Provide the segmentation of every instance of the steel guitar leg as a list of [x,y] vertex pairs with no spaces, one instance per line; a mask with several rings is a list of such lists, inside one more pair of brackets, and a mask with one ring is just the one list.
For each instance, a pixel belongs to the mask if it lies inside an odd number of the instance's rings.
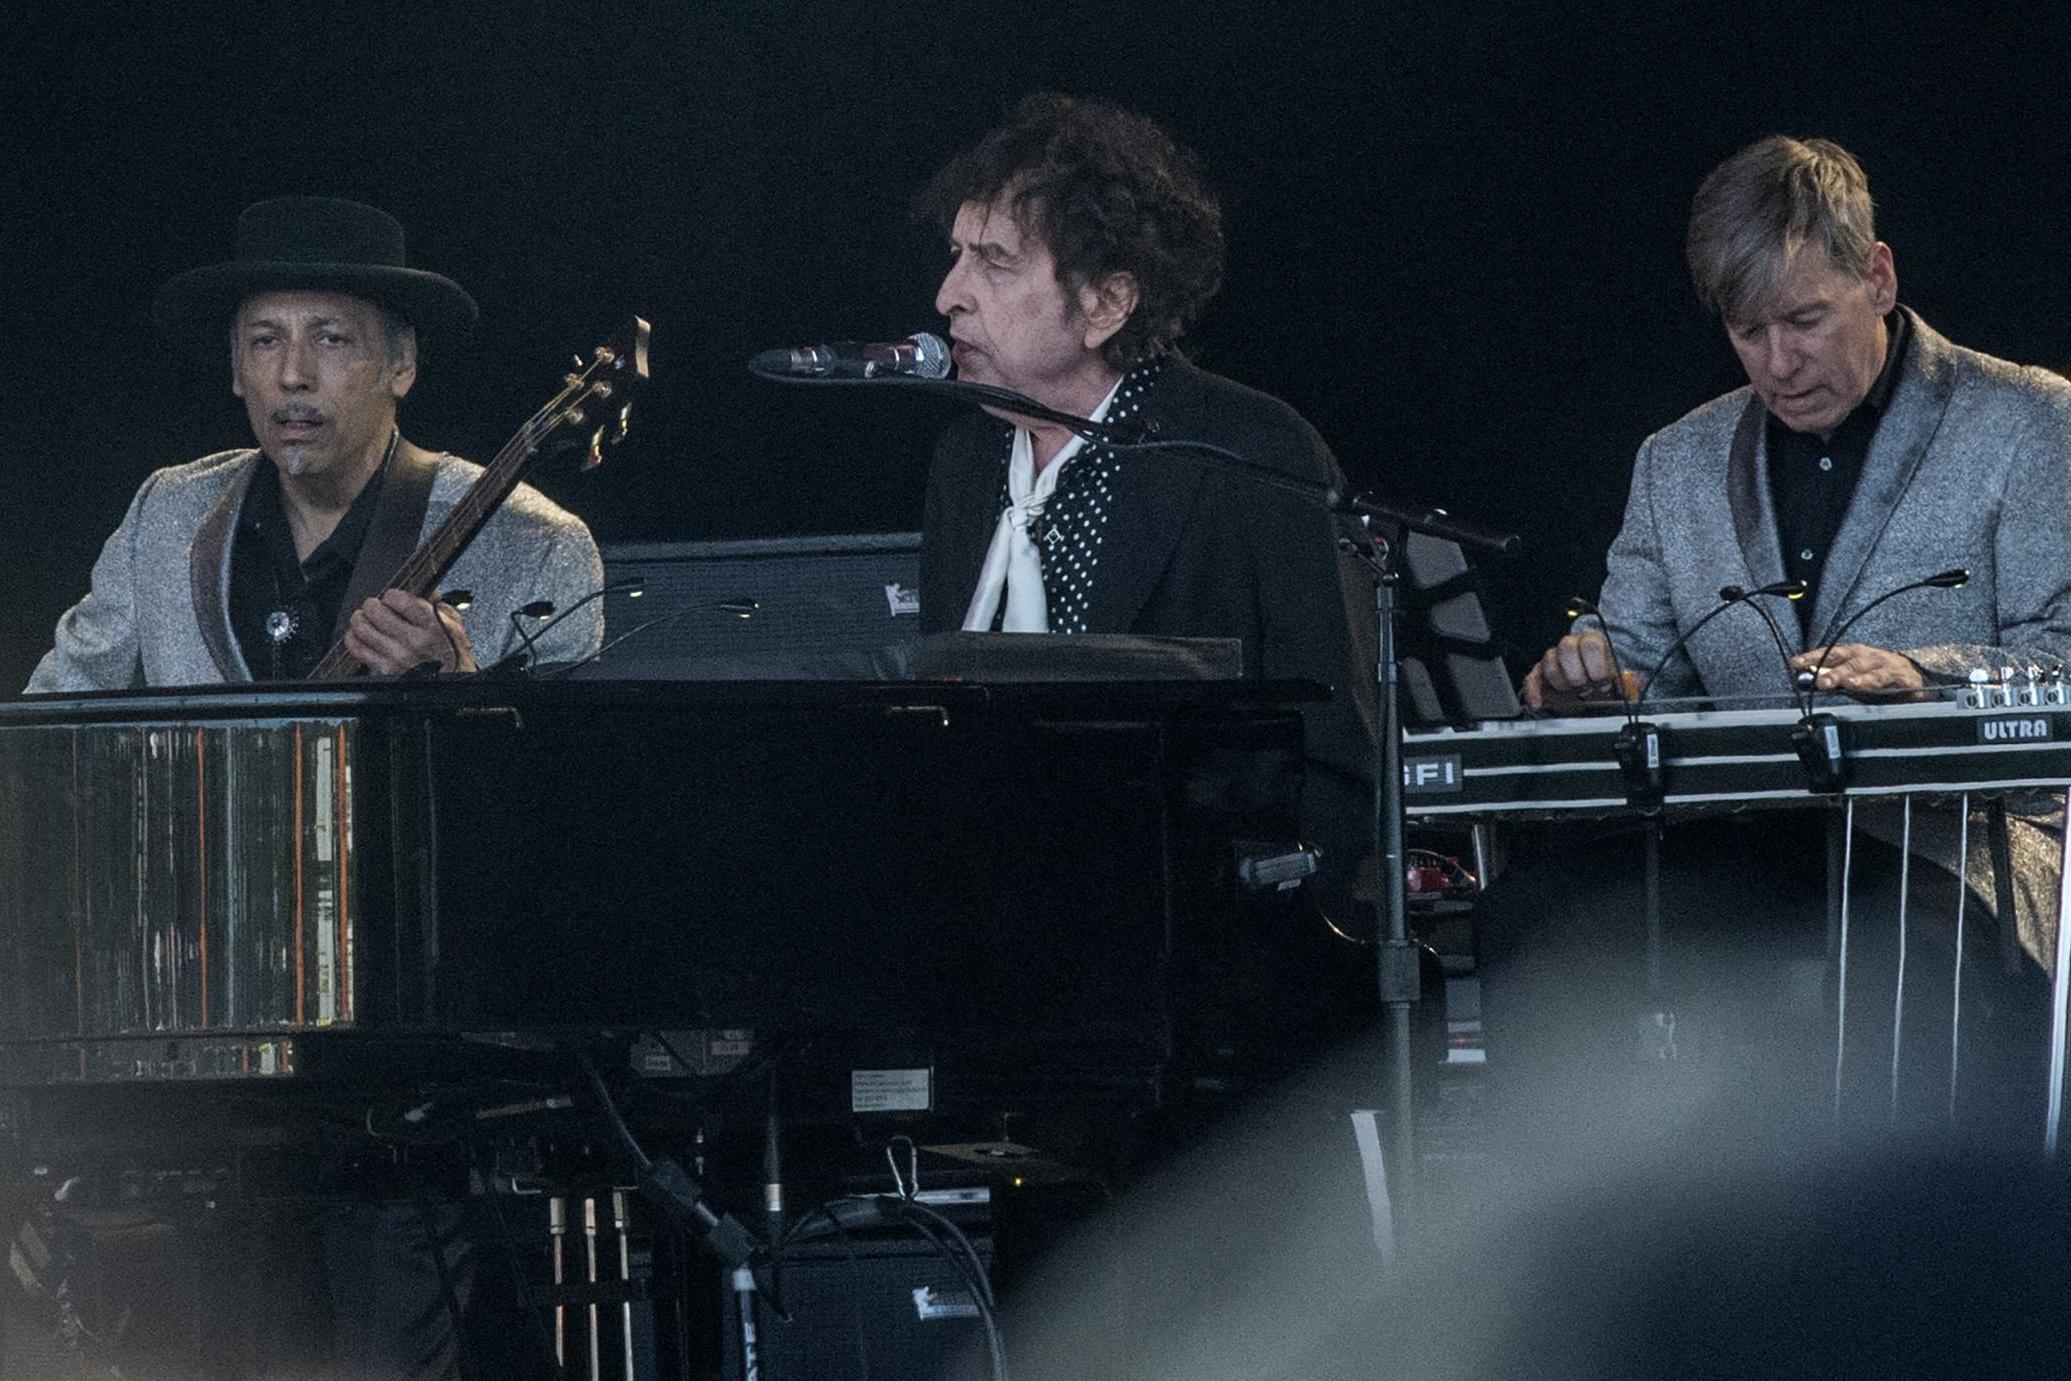
[[587,1356],[589,1381],[601,1381],[600,1309],[594,1295],[594,1288],[598,1282],[598,1246],[599,1224],[597,1201],[593,1196],[583,1199],[585,1248],[585,1284],[592,1288],[591,1302],[587,1306]]
[[1894,986],[1892,1025],[1892,1046],[1889,1081],[1888,1110],[1894,1122],[1898,1117],[1901,1055],[1904,1030],[1903,1008],[1909,944],[1909,900],[1913,798],[1909,795],[1902,799],[1899,893],[1897,917],[1897,963]]
[[1678,1059],[1676,1014],[1664,989],[1664,924],[1660,885],[1660,853],[1663,841],[1664,824],[1657,816],[1647,822],[1644,835],[1643,862],[1643,942],[1645,997],[1635,1033],[1638,1062],[1646,1068],[1669,1063]]
[[[1960,1070],[1963,969],[1969,872],[1968,842],[1970,811],[1970,794],[1965,792],[1958,800],[1959,828],[1957,852],[1959,867],[1954,943],[1948,1087],[1948,1120],[1953,1127],[1957,1119],[1957,1104]],[[2014,918],[2009,914],[2005,923],[2012,926]]]
[[[611,1196],[613,1228],[617,1241],[618,1281],[621,1286],[629,1287],[632,1280],[629,1235],[630,1229],[626,1190],[614,1189]],[[634,1381],[634,1327],[632,1299],[630,1295],[620,1303],[622,1367],[621,1376],[627,1381]]]
[[1663,990],[1663,925],[1660,883],[1660,853],[1662,841],[1663,824],[1658,816],[1648,822],[1645,838],[1644,867],[1645,983],[1649,1002],[1660,1007]]
[[1836,1122],[1840,1119],[1843,1103],[1843,1086],[1847,1021],[1847,991],[1850,938],[1850,912],[1853,844],[1854,800],[1850,797],[1844,808],[1843,818],[1836,956],[1836,1008],[1833,1113]]
[[[2065,828],[2060,855],[2056,937],[2053,959],[2053,981],[2049,1077],[2045,1126],[2045,1154],[2056,1155],[2065,1092],[2067,1003],[2071,1003],[2071,924],[2066,924],[2071,918],[2071,828]],[[2066,816],[2071,818],[2071,787],[2065,793]],[[2004,923],[2011,926],[2015,921],[2009,915]]]
[[1847,835],[1843,814],[1834,811],[1828,815],[1826,835],[1827,921],[1826,954],[1830,968],[1838,962],[1843,886],[1843,856]]
[[568,1230],[567,1199],[555,1194],[548,1200],[552,1274],[555,1296],[553,1311],[553,1340],[557,1365],[566,1367],[566,1306],[560,1297],[561,1288],[565,1285],[566,1241]]

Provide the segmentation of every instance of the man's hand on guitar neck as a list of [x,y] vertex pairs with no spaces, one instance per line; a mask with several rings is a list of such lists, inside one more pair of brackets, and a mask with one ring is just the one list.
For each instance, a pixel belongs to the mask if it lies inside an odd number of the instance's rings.
[[458,612],[448,605],[437,604],[397,589],[388,589],[377,599],[366,599],[349,620],[344,637],[344,647],[374,675],[402,675],[430,662],[444,671],[473,672],[479,669]]

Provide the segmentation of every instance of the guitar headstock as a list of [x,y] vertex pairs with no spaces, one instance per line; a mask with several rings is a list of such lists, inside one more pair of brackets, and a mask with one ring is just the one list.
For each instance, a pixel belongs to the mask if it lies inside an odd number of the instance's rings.
[[635,315],[607,342],[596,347],[587,362],[578,356],[576,372],[567,375],[563,392],[541,414],[546,428],[538,439],[542,443],[555,432],[588,430],[587,452],[580,468],[586,471],[601,463],[604,449],[623,439],[629,429],[632,387],[650,378],[648,356],[651,328],[646,320]]

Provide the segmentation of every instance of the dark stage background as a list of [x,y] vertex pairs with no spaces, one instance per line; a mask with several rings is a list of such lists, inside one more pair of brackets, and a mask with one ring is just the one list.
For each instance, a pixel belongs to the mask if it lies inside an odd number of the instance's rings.
[[1838,137],[1866,161],[1908,300],[1958,341],[2035,363],[2071,360],[2071,210],[2071,19],[2062,5],[1565,4],[1297,5],[1059,0],[1046,4],[324,4],[280,0],[257,6],[12,6],[0,114],[13,146],[0,238],[7,359],[0,450],[0,686],[19,686],[148,470],[247,440],[219,341],[169,342],[145,315],[157,282],[228,254],[236,210],[263,195],[321,191],[375,201],[406,220],[416,261],[460,279],[483,304],[484,328],[463,347],[431,354],[404,421],[413,438],[484,459],[555,386],[566,361],[635,309],[655,322],[655,380],[629,445],[591,476],[547,472],[537,481],[608,541],[903,529],[917,526],[933,404],[779,389],[749,380],[740,361],[761,346],[932,329],[939,239],[905,222],[907,200],[929,171],[1034,87],[1114,96],[1160,119],[1200,152],[1228,207],[1229,284],[1191,344],[1202,363],[1289,399],[1320,428],[1361,485],[1526,534],[1529,553],[1495,578],[1496,613],[1520,652],[1554,634],[1564,593],[1595,588],[1639,439],[1738,379],[1721,335],[1692,305],[1679,261],[1684,207],[1702,172],[1737,145],[1771,130]]

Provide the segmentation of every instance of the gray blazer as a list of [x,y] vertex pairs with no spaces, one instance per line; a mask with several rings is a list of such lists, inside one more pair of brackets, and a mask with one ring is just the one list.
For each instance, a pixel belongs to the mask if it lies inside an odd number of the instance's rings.
[[[230,549],[236,518],[261,452],[247,449],[220,453],[149,475],[94,565],[90,593],[59,618],[53,647],[36,667],[27,691],[75,692],[145,686],[207,685],[254,679],[230,631],[228,601]],[[545,599],[566,610],[603,583],[601,560],[584,524],[522,483],[489,519],[441,582],[444,589],[470,589],[475,601],[462,615],[470,643],[485,666],[517,643],[509,615],[529,602]],[[388,535],[405,556],[433,531],[481,473],[481,466],[442,454],[409,482],[385,484],[368,532],[368,551]],[[593,601],[539,641],[540,660],[571,660],[597,648],[602,638],[602,601]],[[352,575],[343,609],[346,615],[393,573],[395,565],[376,573],[365,561]]]
[[[1960,565],[1972,573],[1965,587],[1912,591],[1877,607],[1849,630],[1844,639],[1905,652],[1933,678],[1962,682],[1973,667],[2063,667],[2071,656],[2071,382],[1957,346],[1911,316],[1912,342],[1824,570],[1811,624],[1815,638],[1884,593],[1919,578]],[[1784,578],[1767,466],[1765,408],[1747,387],[1706,404],[1643,442],[1600,603],[1624,667],[1645,675],[1678,637],[1717,606],[1721,585],[1755,588]],[[1778,695],[1789,690],[1788,673],[1756,611],[1738,606],[1712,620],[1664,670],[1650,695]],[[2047,969],[2054,948],[2059,816],[2051,802],[2030,799],[2008,827],[2016,931],[2024,948]],[[1989,902],[1998,890],[1985,828],[1972,827],[1968,861],[1958,857],[1955,812],[1938,811],[1915,824],[1913,850],[1969,880]],[[1859,824],[1894,843],[1900,837],[1889,804],[1858,807]],[[1780,599],[1769,601],[1790,651],[1805,650],[1800,622]]]
[[[1816,636],[1897,585],[1959,565],[1972,571],[1964,588],[1911,591],[1872,611],[1845,638],[1905,652],[1933,676],[1961,681],[1974,666],[2061,666],[2071,654],[2071,383],[2040,369],[2019,366],[1957,346],[1912,317],[1912,340],[1842,526],[1827,559],[1811,624]],[[1748,387],[1714,400],[1647,439],[1638,453],[1624,524],[1610,551],[1602,607],[1624,666],[1644,675],[1679,636],[1715,607],[1723,584],[1755,588],[1785,577],[1767,468],[1765,409]],[[1774,644],[1753,609],[1735,608],[1713,620],[1665,670],[1651,696],[1776,694],[1790,688]],[[1793,653],[1806,646],[1795,613],[1775,599],[1770,605]]]

